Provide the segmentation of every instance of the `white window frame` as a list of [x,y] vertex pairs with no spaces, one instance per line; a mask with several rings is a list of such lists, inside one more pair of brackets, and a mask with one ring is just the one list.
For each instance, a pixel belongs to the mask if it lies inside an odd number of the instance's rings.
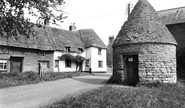
[[40,56],[45,56],[46,55],[45,51],[40,50],[39,53]]
[[39,61],[40,65],[41,63],[41,68],[45,68],[49,69],[50,67],[50,62],[48,61]]
[[0,65],[2,64],[2,69],[1,66],[0,67],[0,72],[2,70],[4,70],[2,71],[7,70],[7,60],[0,60]]

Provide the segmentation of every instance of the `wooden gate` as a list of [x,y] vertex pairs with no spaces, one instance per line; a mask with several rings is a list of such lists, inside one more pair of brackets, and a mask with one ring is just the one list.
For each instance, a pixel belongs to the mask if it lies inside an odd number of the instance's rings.
[[124,62],[125,70],[124,68],[125,74],[125,80],[128,85],[130,85],[134,86],[138,83],[139,79],[138,72],[138,55],[126,55],[128,56],[123,56],[124,58]]

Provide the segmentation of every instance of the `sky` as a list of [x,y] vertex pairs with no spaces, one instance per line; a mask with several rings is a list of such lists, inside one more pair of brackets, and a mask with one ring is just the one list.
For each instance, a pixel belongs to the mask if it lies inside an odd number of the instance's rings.
[[[65,0],[66,2],[64,9],[65,13],[68,17],[68,18],[63,20],[65,21],[58,28],[64,29],[68,30],[71,23],[75,23],[77,30],[80,29],[94,29],[97,34],[105,44],[106,45],[108,45],[108,39],[110,35],[114,35],[114,37],[116,37],[124,22],[127,18],[126,10],[127,8],[127,4],[130,3],[133,5],[130,7],[134,7],[138,0],[90,0]],[[185,6],[185,1],[183,0],[148,0],[154,8],[156,11],[174,8]]]

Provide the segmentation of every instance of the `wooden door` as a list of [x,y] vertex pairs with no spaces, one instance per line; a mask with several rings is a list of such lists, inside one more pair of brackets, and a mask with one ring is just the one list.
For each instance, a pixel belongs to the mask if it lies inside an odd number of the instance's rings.
[[11,59],[11,72],[21,73],[22,71],[22,59],[20,58],[15,58],[17,57]]
[[129,85],[135,86],[138,82],[139,81],[138,70],[138,55],[128,55],[130,56],[126,56],[125,66],[126,78],[126,83]]

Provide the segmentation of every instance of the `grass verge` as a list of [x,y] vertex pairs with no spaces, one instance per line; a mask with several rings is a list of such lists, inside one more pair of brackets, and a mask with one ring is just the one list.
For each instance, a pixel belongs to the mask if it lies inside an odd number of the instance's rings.
[[35,72],[26,72],[22,73],[0,73],[0,88],[3,88],[8,87],[21,85],[28,84],[32,84],[41,82],[46,81],[51,81],[59,79],[70,78],[78,76],[86,75],[90,75],[89,73],[81,72],[68,72],[64,73],[56,72],[50,72],[44,73],[43,77],[41,77]]
[[179,87],[175,85],[163,84],[165,85],[160,85],[151,87],[151,86],[148,87],[143,85],[139,87],[117,87],[113,85],[109,86],[102,87],[102,88],[87,92],[77,97],[71,97],[52,104],[47,106],[46,108],[185,108],[185,90],[183,87]]

